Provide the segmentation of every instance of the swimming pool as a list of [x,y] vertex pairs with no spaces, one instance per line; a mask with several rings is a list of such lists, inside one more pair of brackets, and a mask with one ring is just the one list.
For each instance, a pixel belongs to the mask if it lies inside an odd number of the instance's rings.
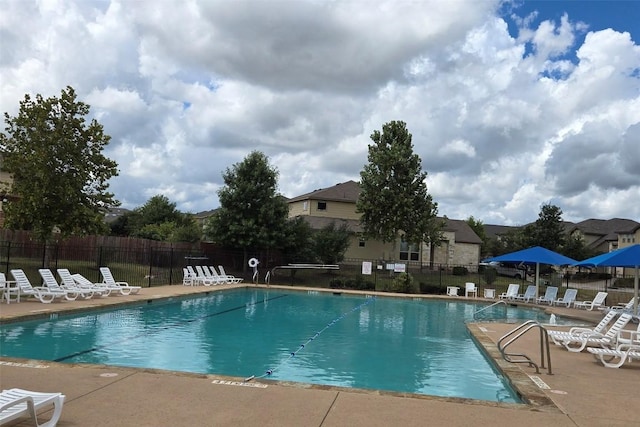
[[[463,322],[471,319],[480,305],[458,301],[388,298],[294,292],[281,290],[237,289],[186,299],[176,299],[114,310],[2,325],[0,329],[0,354],[4,356],[75,363],[86,363],[164,369],[189,372],[226,375],[247,378],[252,376],[307,383],[519,403],[518,396],[477,347]],[[507,317],[525,320],[540,316],[538,311],[507,307]],[[496,316],[504,315],[505,306],[495,306]]]

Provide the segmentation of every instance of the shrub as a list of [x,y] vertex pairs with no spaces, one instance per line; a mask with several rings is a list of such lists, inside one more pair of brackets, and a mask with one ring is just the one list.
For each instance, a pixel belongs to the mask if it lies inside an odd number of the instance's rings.
[[395,292],[408,293],[416,293],[417,289],[414,283],[412,275],[407,273],[400,273],[394,279],[391,287],[391,291]]
[[494,283],[497,277],[497,273],[496,269],[492,268],[486,268],[485,270],[484,268],[482,275],[487,285],[490,285]]
[[452,272],[453,275],[458,276],[464,276],[468,275],[468,270],[466,267],[460,266],[455,266],[457,267],[453,267]]

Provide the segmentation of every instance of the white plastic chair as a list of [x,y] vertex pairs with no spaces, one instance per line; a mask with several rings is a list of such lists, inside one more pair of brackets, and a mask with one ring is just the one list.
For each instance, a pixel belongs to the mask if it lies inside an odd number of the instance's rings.
[[476,298],[478,294],[478,290],[474,282],[466,282],[465,285],[465,297],[470,297],[468,296],[472,295]]

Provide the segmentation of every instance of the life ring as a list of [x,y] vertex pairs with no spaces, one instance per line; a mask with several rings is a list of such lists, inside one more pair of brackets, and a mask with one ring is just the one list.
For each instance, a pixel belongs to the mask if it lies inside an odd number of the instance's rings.
[[251,258],[248,262],[249,267],[254,268],[259,264],[259,261],[255,258]]

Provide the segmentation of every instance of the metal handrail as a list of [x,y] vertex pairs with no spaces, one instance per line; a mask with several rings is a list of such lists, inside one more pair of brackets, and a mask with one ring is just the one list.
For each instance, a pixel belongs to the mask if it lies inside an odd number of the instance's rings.
[[[498,347],[504,359],[505,360],[511,363],[527,363],[531,366],[535,367],[536,373],[540,373],[539,368],[545,368],[545,355],[546,353],[548,375],[552,375],[550,352],[548,338],[548,334],[546,328],[538,322],[533,320],[529,320],[520,325],[501,337],[498,341]],[[506,353],[506,348],[530,330],[538,327],[540,331],[540,354],[541,362],[539,367],[528,355],[519,353]],[[517,331],[518,333],[503,345],[503,341],[516,333]],[[521,357],[525,360],[514,360],[513,357]]]
[[475,311],[473,314],[474,320],[476,315],[477,314],[488,309],[493,307],[499,304],[504,304],[506,309],[507,304],[504,300],[500,300],[496,302],[491,304],[488,306],[483,307]]

